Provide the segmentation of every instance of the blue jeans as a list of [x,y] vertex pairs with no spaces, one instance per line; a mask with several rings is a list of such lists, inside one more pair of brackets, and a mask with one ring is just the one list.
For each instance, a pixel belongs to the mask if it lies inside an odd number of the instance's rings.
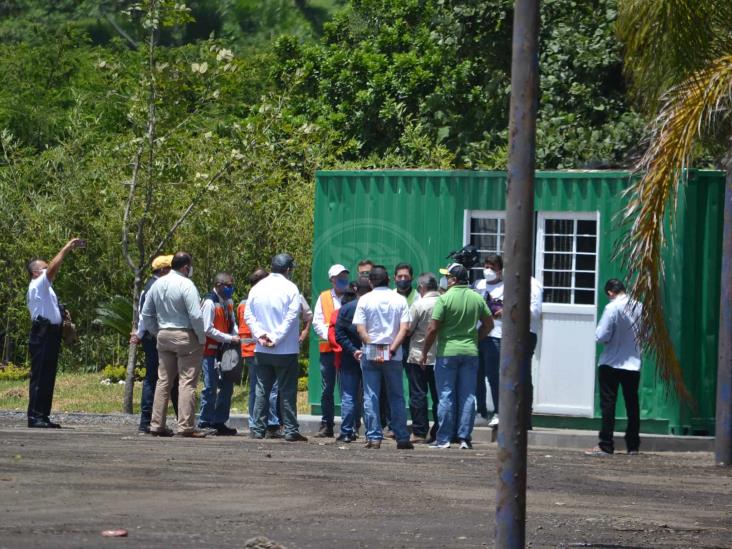
[[270,399],[273,386],[276,380],[280,388],[281,400],[281,411],[284,424],[285,436],[297,434],[299,430],[297,419],[297,385],[299,369],[297,354],[282,354],[256,353],[256,363],[257,379],[255,404],[253,413],[255,422],[251,430],[254,434],[263,436],[266,430],[267,412],[266,408]]
[[[248,407],[248,427],[251,430],[255,423],[254,412],[254,408],[256,393],[257,380],[256,361],[256,357],[245,357],[245,361],[248,371],[249,388]],[[278,427],[281,423],[279,416],[278,393],[278,386],[276,380],[272,387],[268,401],[266,405],[267,423],[268,427]]]
[[321,396],[321,411],[322,413],[321,426],[326,428],[332,431],[334,424],[334,414],[335,410],[334,399],[334,394],[336,382],[335,352],[328,352],[326,353],[320,353],[320,362],[321,384],[322,393]]
[[439,400],[438,410],[439,426],[437,433],[437,443],[449,442],[456,438],[470,440],[473,428],[475,415],[475,392],[479,357],[475,356],[452,356],[448,357],[438,357],[435,366],[435,376]]
[[403,370],[401,361],[393,360],[381,363],[362,359],[361,363],[364,391],[364,416],[366,428],[366,439],[371,440],[382,440],[383,436],[380,414],[380,389],[382,377],[385,380],[391,415],[391,428],[395,433],[397,441],[409,441],[409,433],[407,429],[405,405],[403,390]]
[[[499,382],[500,362],[501,338],[485,337],[479,343],[479,351],[485,377],[487,377],[490,387],[491,395],[493,402],[493,409],[494,413],[498,414],[499,394]],[[479,382],[484,387],[486,379],[479,376]],[[476,389],[480,391],[481,387]]]
[[353,435],[356,431],[361,413],[359,394],[362,376],[360,366],[354,359],[344,356],[341,364],[340,373],[341,403],[341,434]]
[[216,368],[216,356],[204,356],[202,363],[202,372],[204,381],[204,385],[201,395],[201,402],[198,422],[199,426],[209,426],[226,423],[229,419],[234,383],[225,379],[220,376],[220,370]]

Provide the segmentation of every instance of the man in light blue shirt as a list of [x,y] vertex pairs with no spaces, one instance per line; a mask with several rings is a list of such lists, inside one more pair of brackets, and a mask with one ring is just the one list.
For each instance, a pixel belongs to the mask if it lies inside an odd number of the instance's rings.
[[614,444],[613,437],[618,386],[622,388],[627,414],[627,427],[625,437],[627,453],[633,455],[638,453],[640,443],[639,432],[640,415],[638,393],[640,379],[641,355],[637,334],[642,306],[627,296],[623,283],[617,279],[609,279],[605,285],[605,292],[610,301],[604,310],[596,330],[596,341],[605,345],[600,357],[598,373],[600,392],[602,420],[598,447],[588,450],[586,454],[596,456],[608,456],[614,454]]
[[172,436],[172,431],[166,428],[167,407],[170,396],[170,383],[178,374],[179,380],[178,423],[178,435],[187,437],[200,438],[207,436],[205,432],[195,430],[195,391],[200,373],[205,332],[198,290],[190,279],[193,269],[191,255],[185,252],[177,252],[171,262],[172,272],[153,284],[146,297],[142,312],[142,316],[147,329],[157,336],[157,348],[159,356],[159,376],[155,391],[150,433],[155,436]]
[[245,320],[257,342],[255,350],[257,382],[254,409],[254,424],[251,429],[251,437],[257,439],[265,438],[268,399],[273,385],[276,379],[280,392],[282,418],[285,430],[285,440],[289,442],[304,442],[308,439],[300,434],[297,419],[297,390],[299,342],[299,319],[301,308],[300,292],[295,284],[289,281],[296,264],[290,254],[278,254],[272,258],[271,274],[251,288],[246,304]]

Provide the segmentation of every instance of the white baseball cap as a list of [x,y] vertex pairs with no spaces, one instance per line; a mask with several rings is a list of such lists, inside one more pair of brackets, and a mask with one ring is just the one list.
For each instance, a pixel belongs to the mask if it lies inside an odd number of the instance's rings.
[[332,266],[331,266],[328,271],[328,278],[330,278],[335,277],[344,272],[349,273],[349,270],[344,266],[340,264],[336,264]]

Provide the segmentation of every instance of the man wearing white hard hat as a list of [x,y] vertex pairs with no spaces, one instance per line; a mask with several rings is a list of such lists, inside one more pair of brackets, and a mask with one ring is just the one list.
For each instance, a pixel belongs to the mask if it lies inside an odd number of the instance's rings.
[[329,269],[327,274],[332,287],[320,293],[315,305],[312,326],[319,338],[320,366],[322,391],[321,398],[321,408],[322,416],[320,430],[316,436],[321,438],[334,436],[334,393],[336,381],[335,354],[328,341],[328,330],[331,317],[333,312],[341,308],[341,297],[349,285],[349,271],[342,264],[334,264]]

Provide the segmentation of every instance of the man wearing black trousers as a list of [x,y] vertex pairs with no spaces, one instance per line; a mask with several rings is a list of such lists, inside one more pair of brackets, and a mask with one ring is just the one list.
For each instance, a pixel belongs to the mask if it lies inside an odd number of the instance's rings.
[[60,428],[60,424],[50,421],[50,415],[62,332],[63,314],[52,284],[67,253],[76,248],[84,247],[87,242],[75,237],[64,246],[49,263],[41,259],[35,259],[28,262],[27,269],[31,279],[27,294],[27,304],[31,317],[32,324],[29,340],[29,350],[31,361],[31,373],[29,387],[29,403],[27,412],[28,426],[32,428]]
[[596,341],[605,345],[599,360],[599,370],[598,374],[600,391],[602,422],[598,446],[586,452],[589,456],[608,456],[614,454],[614,440],[615,412],[618,388],[622,388],[627,414],[627,425],[625,437],[627,453],[631,455],[638,454],[640,443],[639,433],[640,417],[638,391],[640,379],[641,357],[637,339],[638,323],[642,309],[641,305],[627,296],[623,283],[617,279],[609,279],[605,286],[605,292],[610,301],[604,310],[596,330]]

